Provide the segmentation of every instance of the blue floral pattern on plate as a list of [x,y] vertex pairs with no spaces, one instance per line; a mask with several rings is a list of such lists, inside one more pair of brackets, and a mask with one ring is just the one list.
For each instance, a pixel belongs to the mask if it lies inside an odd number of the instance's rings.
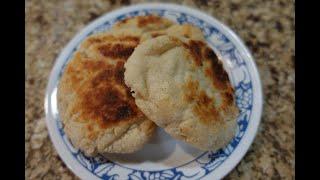
[[[203,20],[188,14],[172,10],[160,9],[140,9],[120,15],[108,21],[91,31],[88,35],[107,30],[116,22],[125,18],[141,15],[155,14],[169,18],[181,24],[186,23],[190,23],[199,27],[204,34],[209,44],[222,59],[226,59],[232,63],[232,71],[229,75],[234,86],[236,94],[236,103],[240,110],[240,114],[237,119],[238,125],[237,132],[235,136],[226,147],[215,152],[210,151],[202,154],[190,162],[178,167],[173,167],[169,169],[154,171],[147,171],[125,167],[100,156],[96,157],[87,157],[80,151],[72,146],[65,134],[60,119],[56,119],[57,126],[65,144],[74,157],[80,164],[97,177],[103,179],[110,179],[149,180],[165,180],[170,179],[174,180],[187,179],[199,179],[211,173],[226,160],[231,153],[236,149],[247,129],[252,111],[253,101],[253,88],[250,76],[250,74],[245,62],[232,42],[221,32],[211,24]],[[197,164],[197,171],[190,174],[184,171],[183,167],[191,164]],[[59,73],[59,78],[67,62],[77,48],[76,46],[65,59],[65,62]],[[119,174],[119,169],[125,169],[126,174]],[[237,72],[237,76],[236,78],[233,72]],[[239,78],[239,74],[243,74]]]

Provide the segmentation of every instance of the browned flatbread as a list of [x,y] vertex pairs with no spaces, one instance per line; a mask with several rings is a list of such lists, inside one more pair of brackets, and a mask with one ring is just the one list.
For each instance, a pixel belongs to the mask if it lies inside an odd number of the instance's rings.
[[[127,20],[123,25],[117,25],[117,29],[91,36],[86,39],[81,45],[68,64],[63,74],[58,87],[58,107],[64,125],[64,129],[74,146],[81,149],[86,154],[91,156],[100,153],[130,153],[138,150],[150,139],[155,129],[155,124],[147,118],[137,107],[130,93],[130,89],[124,84],[124,64],[139,43],[142,35],[147,30],[137,27],[127,27],[126,23],[136,22],[138,18],[140,24],[145,22],[139,20],[141,18],[137,17]],[[151,20],[152,24],[160,19],[152,17],[146,18]]]

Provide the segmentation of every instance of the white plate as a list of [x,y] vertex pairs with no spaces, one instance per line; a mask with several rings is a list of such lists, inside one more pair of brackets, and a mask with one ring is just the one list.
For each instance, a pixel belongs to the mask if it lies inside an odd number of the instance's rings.
[[[214,18],[196,10],[182,6],[169,4],[143,4],[124,8],[104,15],[93,22],[86,27],[71,40],[58,57],[49,78],[45,100],[46,121],[51,139],[59,155],[69,168],[78,176],[83,179],[133,179],[137,180],[144,179],[219,179],[223,177],[232,170],[246,153],[254,138],[259,124],[262,108],[262,93],[259,75],[252,56],[238,36],[227,27]],[[232,83],[236,91],[236,101],[240,110],[240,114],[237,120],[238,123],[237,132],[233,139],[226,147],[215,152],[202,152],[172,138],[160,129],[154,139],[140,151],[136,153],[128,155],[110,155],[107,159],[102,157],[89,158],[85,156],[77,149],[72,146],[64,133],[57,108],[57,85],[66,64],[68,60],[84,38],[91,34],[109,29],[114,23],[127,17],[150,14],[151,13],[156,14],[170,19],[179,23],[190,23],[200,27],[204,34],[208,43],[215,51],[223,62]]]

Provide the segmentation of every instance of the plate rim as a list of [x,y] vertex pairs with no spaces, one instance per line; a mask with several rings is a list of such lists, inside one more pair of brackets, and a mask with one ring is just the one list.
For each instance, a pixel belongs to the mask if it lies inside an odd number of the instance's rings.
[[242,138],[243,139],[235,149],[228,158],[229,160],[224,161],[220,166],[215,169],[215,177],[212,177],[212,173],[207,174],[203,179],[211,178],[215,178],[219,179],[222,178],[230,172],[241,160],[247,152],[256,136],[261,119],[263,104],[263,96],[260,75],[253,57],[248,49],[243,42],[240,37],[235,34],[228,26],[216,19],[216,18],[198,10],[187,6],[169,3],[142,3],[120,8],[106,13],[91,22],[75,34],[65,47],[62,50],[56,59],[53,67],[50,73],[46,90],[44,107],[45,105],[46,123],[50,138],[53,143],[56,150],[61,158],[69,169],[77,176],[81,178],[101,179],[89,172],[83,166],[79,166],[72,161],[76,160],[64,155],[69,151],[61,147],[63,142],[59,141],[56,133],[53,132],[55,127],[50,117],[52,114],[49,110],[50,95],[56,93],[56,87],[54,90],[54,84],[55,75],[61,67],[63,61],[62,61],[70,50],[72,48],[80,42],[96,27],[104,22],[104,20],[124,13],[127,11],[152,8],[162,8],[164,9],[181,11],[188,14],[191,14],[201,19],[211,23],[220,31],[222,31],[237,48],[242,57],[246,57],[246,63],[249,63],[249,69],[253,75],[251,80],[255,90],[253,94],[253,104],[252,117],[253,121],[249,123],[246,131],[250,133],[245,133]]

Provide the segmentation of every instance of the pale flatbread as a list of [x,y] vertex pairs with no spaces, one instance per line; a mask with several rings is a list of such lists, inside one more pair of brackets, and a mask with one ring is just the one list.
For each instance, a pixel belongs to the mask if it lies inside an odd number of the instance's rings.
[[238,114],[238,110],[235,103],[234,91],[230,83],[228,76],[221,63],[211,48],[208,47],[205,42],[197,38],[183,37],[179,34],[164,35],[151,39],[149,39],[138,45],[133,53],[125,64],[125,82],[131,89],[137,105],[149,119],[153,121],[171,135],[176,138],[184,141],[202,150],[216,150],[226,145],[234,135],[236,130],[236,118]]

